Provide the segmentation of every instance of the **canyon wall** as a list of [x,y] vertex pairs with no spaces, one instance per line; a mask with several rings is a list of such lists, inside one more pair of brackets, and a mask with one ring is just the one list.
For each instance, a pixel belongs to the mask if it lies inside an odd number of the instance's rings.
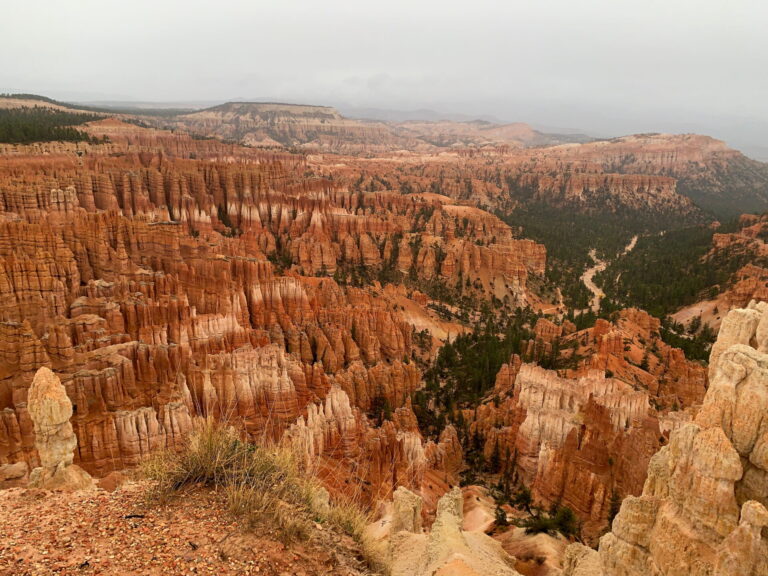
[[568,550],[565,575],[576,575],[589,563],[594,574],[603,573],[610,576],[673,575],[756,576],[768,573],[768,538],[764,535],[768,522],[768,462],[765,457],[768,440],[768,371],[768,341],[765,328],[768,324],[768,305],[763,302],[729,312],[722,326],[710,359],[710,386],[701,409],[693,421],[673,432],[669,443],[652,458],[642,495],[625,499],[609,533],[600,540],[599,553],[574,545]]
[[613,506],[624,496],[641,493],[649,460],[668,440],[670,432],[691,416],[681,409],[700,404],[704,396],[707,380],[704,367],[685,359],[681,351],[670,347],[660,340],[658,320],[638,310],[630,309],[619,313],[614,322],[598,319],[594,327],[577,332],[572,325],[559,326],[541,318],[535,328],[536,339],[528,344],[528,353],[558,354],[557,362],[570,366],[556,371],[525,362],[515,355],[499,371],[494,388],[475,411],[466,410],[464,416],[470,423],[469,433],[480,440],[485,461],[500,460],[502,477],[529,487],[536,502],[542,505],[561,504],[571,507],[582,521],[584,538],[593,539],[602,533]]

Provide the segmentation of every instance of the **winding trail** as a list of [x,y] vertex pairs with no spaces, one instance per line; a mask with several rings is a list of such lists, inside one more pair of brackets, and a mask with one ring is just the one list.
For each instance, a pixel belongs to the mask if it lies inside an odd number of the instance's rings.
[[[596,313],[600,308],[601,301],[605,296],[604,292],[594,283],[594,277],[597,273],[605,270],[609,263],[598,258],[595,249],[591,249],[589,255],[595,264],[588,268],[582,275],[580,279],[593,295],[590,301],[589,310]],[[622,255],[629,253],[635,248],[638,239],[638,235],[634,235],[623,251]]]

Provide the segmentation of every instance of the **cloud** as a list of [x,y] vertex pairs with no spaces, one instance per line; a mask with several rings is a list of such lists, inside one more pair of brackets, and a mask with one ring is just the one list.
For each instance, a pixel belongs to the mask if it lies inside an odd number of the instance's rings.
[[750,0],[690,0],[631,2],[623,0],[438,1],[264,0],[176,0],[119,2],[115,0],[33,0],[8,4],[0,21],[0,89],[22,89],[62,97],[74,97],[188,101],[262,97],[395,108],[455,108],[462,112],[614,132],[636,127],[650,130],[684,123],[707,128],[712,117],[728,130],[730,115],[768,123],[768,76],[762,73],[768,65],[768,38],[762,26],[768,19],[768,3]]

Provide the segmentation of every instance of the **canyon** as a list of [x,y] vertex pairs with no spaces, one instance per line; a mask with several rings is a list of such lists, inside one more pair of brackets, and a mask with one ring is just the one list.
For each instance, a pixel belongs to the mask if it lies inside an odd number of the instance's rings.
[[[528,288],[529,277],[543,274],[546,252],[541,245],[516,237],[510,228],[490,214],[458,205],[384,193],[359,195],[325,180],[303,176],[306,159],[283,152],[267,152],[141,128],[111,119],[90,124],[90,133],[110,139],[108,145],[60,144],[5,148],[0,167],[5,184],[0,195],[2,330],[0,461],[3,465],[38,464],[26,395],[36,369],[50,366],[61,379],[73,404],[72,426],[78,439],[74,462],[97,477],[138,464],[155,450],[181,446],[196,414],[237,421],[252,437],[290,435],[315,459],[329,458],[328,477],[353,478],[368,500],[383,497],[399,484],[418,489],[427,474],[455,477],[462,453],[449,428],[437,444],[423,440],[409,407],[409,397],[419,384],[418,356],[432,351],[431,337],[417,350],[414,326],[437,333],[451,329],[428,305],[432,299],[415,288],[384,287],[368,278],[385,271],[413,277],[413,283],[457,286],[459,292],[480,300],[495,297],[514,306],[536,304],[538,295]],[[384,404],[394,414],[379,427],[371,422]],[[473,240],[455,233],[461,225]]]
[[[323,485],[330,502],[352,500],[367,511],[379,559],[394,574],[521,574],[536,576],[567,574],[765,574],[766,466],[764,461],[766,281],[765,215],[744,213],[735,229],[719,232],[726,197],[745,211],[768,209],[768,171],[718,141],[704,136],[648,134],[598,141],[575,141],[535,131],[528,125],[475,122],[385,122],[348,119],[330,107],[236,102],[198,111],[157,115],[93,112],[102,118],[78,125],[88,139],[0,144],[0,486],[2,497],[22,508],[39,491],[76,507],[93,497],[108,511],[143,487],[130,480],[111,497],[103,494],[162,453],[183,453],[200,422],[219,422],[253,445],[286,445]],[[745,261],[727,283],[711,287],[714,295],[670,316],[687,327],[695,316],[720,332],[708,364],[674,345],[667,320],[633,306],[601,307],[600,275],[610,259],[628,256],[646,235],[662,235],[673,222],[714,231],[704,262]],[[567,277],[557,275],[564,248],[534,226],[557,214],[579,214],[596,227],[579,230],[581,240],[601,240],[601,218],[627,224],[614,253],[589,243],[592,265],[567,261],[594,297],[588,308],[573,306]],[[30,99],[0,98],[1,107],[30,106]],[[540,524],[570,515],[574,521],[554,528]]]
[[[594,262],[594,265],[588,268],[582,275],[580,279],[592,294],[592,298],[590,302],[589,310],[595,313],[599,313],[601,301],[605,296],[604,292],[595,284],[594,279],[596,274],[605,270],[608,263],[598,258],[594,249],[589,252],[590,259]],[[622,255],[625,255],[633,250],[636,245],[638,238],[636,234],[624,248]]]
[[[331,107],[235,102],[165,119],[142,118],[156,126],[179,129],[204,136],[215,136],[257,146],[295,146],[311,152],[354,155],[341,161],[358,164],[357,174],[378,173],[386,179],[393,177],[395,165],[404,168],[389,189],[407,187],[415,191],[430,191],[436,179],[441,193],[457,198],[470,195],[474,200],[510,211],[516,204],[540,201],[556,206],[575,206],[585,211],[621,213],[626,211],[686,218],[692,222],[707,219],[707,213],[730,217],[768,209],[768,170],[762,163],[751,160],[719,140],[700,135],[645,134],[595,141],[538,132],[524,123],[500,124],[478,121],[388,122],[347,118]],[[458,178],[454,187],[447,183],[455,174]]]
[[486,461],[501,457],[501,475],[513,483],[530,487],[534,501],[547,506],[556,503],[569,506],[582,520],[582,536],[588,540],[600,535],[606,526],[612,503],[642,490],[648,461],[668,441],[670,433],[690,418],[690,410],[701,404],[707,388],[707,376],[703,367],[685,359],[680,350],[669,347],[659,338],[659,321],[638,310],[624,310],[612,324],[600,318],[593,327],[576,332],[573,326],[557,326],[542,318],[537,324],[537,336],[531,347],[546,351],[556,340],[562,357],[569,357],[569,369],[548,370],[515,356],[499,370],[494,388],[474,411],[466,411],[464,417],[469,423],[469,434],[479,440]]

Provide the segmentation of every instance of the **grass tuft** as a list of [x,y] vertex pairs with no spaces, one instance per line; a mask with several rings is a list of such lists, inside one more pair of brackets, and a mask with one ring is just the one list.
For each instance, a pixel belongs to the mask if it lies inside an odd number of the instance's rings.
[[370,518],[358,502],[350,499],[329,502],[328,493],[315,476],[288,445],[259,445],[243,441],[234,428],[210,419],[201,419],[195,422],[195,429],[182,451],[158,453],[143,465],[143,474],[153,481],[152,498],[164,503],[189,486],[207,486],[223,494],[229,511],[244,522],[248,528],[267,526],[274,528],[285,541],[306,540],[312,535],[313,522],[323,523],[337,531],[350,535],[359,545],[363,540],[363,531]]

